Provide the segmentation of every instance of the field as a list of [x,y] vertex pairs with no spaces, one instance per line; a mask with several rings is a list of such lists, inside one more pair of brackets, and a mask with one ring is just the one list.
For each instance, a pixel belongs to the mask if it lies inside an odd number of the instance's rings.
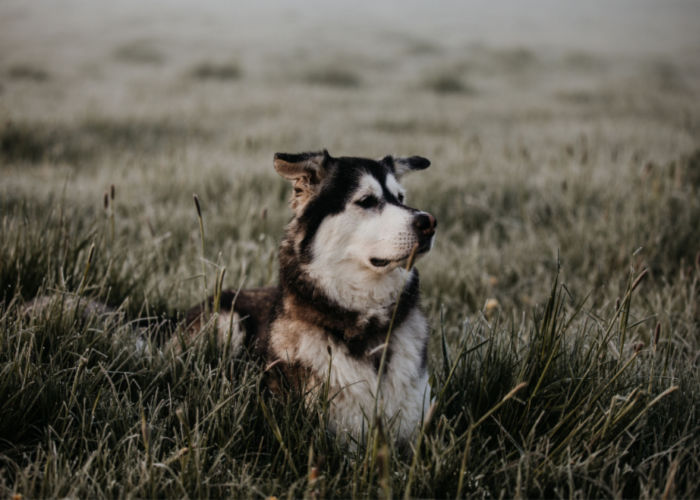
[[[439,10],[420,3],[359,3],[357,9],[327,4],[238,5],[167,2],[95,4],[11,1],[0,4],[0,496],[49,497],[571,497],[699,497],[700,467],[700,7],[691,2],[594,2],[582,7],[538,0],[530,13],[517,11],[519,3],[447,2]],[[366,444],[348,448],[326,430],[326,402],[304,407],[295,396],[272,396],[261,387],[262,370],[250,359],[219,352],[207,327],[194,345],[178,355],[159,351],[160,317],[176,316],[216,289],[275,284],[277,244],[289,216],[289,187],[272,169],[273,153],[325,149],[332,154],[377,157],[394,153],[429,157],[431,168],[406,178],[409,205],[430,211],[439,221],[436,247],[421,261],[422,303],[432,326],[430,362],[435,410],[408,453],[395,448],[379,426],[371,429]],[[108,303],[120,313],[105,315],[88,307],[89,299]],[[26,305],[37,296],[50,296],[48,306],[25,313]],[[203,239],[192,195],[202,202]]]

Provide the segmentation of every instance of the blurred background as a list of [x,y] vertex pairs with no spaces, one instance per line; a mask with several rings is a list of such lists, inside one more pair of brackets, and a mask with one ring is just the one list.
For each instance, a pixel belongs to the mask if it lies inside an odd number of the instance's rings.
[[[700,137],[700,3],[691,0],[562,2],[553,0],[519,1],[271,2],[105,2],[4,0],[0,5],[0,208],[6,215],[27,204],[37,207],[36,218],[57,206],[49,201],[62,196],[80,221],[101,220],[102,192],[117,185],[117,233],[133,245],[157,245],[168,258],[154,287],[198,273],[198,231],[190,199],[197,192],[204,206],[209,258],[229,267],[228,279],[243,271],[254,285],[274,281],[274,266],[255,263],[273,261],[276,243],[287,217],[287,185],[272,171],[272,154],[328,148],[331,154],[380,157],[390,153],[424,155],[434,162],[429,172],[407,179],[411,204],[434,212],[442,224],[434,259],[425,259],[433,307],[453,302],[456,314],[479,311],[489,296],[500,304],[527,305],[541,300],[558,254],[582,289],[611,282],[610,275],[625,276],[633,252],[643,246],[642,257],[671,273],[695,256],[692,227],[672,228],[663,221],[672,214],[679,223],[695,215],[665,203],[687,195],[649,189],[656,176],[674,186],[693,185]],[[181,301],[189,304],[201,292],[191,283]]]
[[238,142],[263,149],[267,167],[272,149],[315,149],[325,146],[335,152],[376,155],[413,145],[416,129],[432,129],[428,150],[490,127],[483,107],[516,115],[525,108],[551,114],[556,106],[585,106],[589,111],[609,106],[617,94],[626,94],[620,106],[651,98],[649,90],[673,94],[697,88],[700,62],[700,3],[690,0],[633,0],[573,2],[538,0],[524,6],[518,1],[374,2],[137,2],[30,2],[5,0],[0,7],[0,66],[2,119],[73,122],[107,117],[166,123],[187,142],[199,133],[224,142],[208,152],[230,159]]

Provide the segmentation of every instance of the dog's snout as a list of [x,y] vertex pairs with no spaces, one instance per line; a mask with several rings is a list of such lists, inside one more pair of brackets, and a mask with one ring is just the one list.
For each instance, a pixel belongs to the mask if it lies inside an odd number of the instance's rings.
[[414,217],[413,223],[413,227],[421,234],[428,236],[433,234],[437,225],[437,222],[434,216],[426,212],[418,212]]

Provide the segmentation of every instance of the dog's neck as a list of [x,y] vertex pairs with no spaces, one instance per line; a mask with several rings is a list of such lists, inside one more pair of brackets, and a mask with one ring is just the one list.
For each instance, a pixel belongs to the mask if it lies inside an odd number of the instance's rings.
[[369,321],[372,317],[384,323],[390,319],[392,309],[411,277],[411,273],[402,268],[393,270],[381,275],[368,270],[358,272],[354,266],[338,264],[330,266],[322,265],[317,266],[307,265],[301,267],[309,280],[318,289],[331,301],[345,309],[359,313],[361,321]]
[[397,269],[384,276],[385,282],[372,284],[342,281],[333,276],[319,276],[309,271],[308,266],[300,262],[293,240],[287,238],[280,247],[280,281],[284,299],[292,302],[301,319],[322,327],[337,336],[342,336],[345,340],[356,339],[366,339],[387,331],[395,309],[394,327],[399,326],[414,307],[418,305],[419,297],[419,279],[417,270],[408,271]]

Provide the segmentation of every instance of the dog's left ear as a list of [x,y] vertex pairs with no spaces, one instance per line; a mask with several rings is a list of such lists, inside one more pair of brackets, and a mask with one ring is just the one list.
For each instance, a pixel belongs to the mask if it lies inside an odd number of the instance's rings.
[[430,161],[422,156],[401,157],[387,156],[381,160],[381,162],[391,167],[394,171],[397,178],[400,178],[408,172],[418,170],[423,170],[430,166]]
[[292,209],[299,214],[308,201],[319,189],[321,182],[325,178],[331,157],[325,148],[322,152],[309,152],[296,154],[276,153],[274,157],[274,168],[283,177],[292,182],[294,189],[291,205]]

